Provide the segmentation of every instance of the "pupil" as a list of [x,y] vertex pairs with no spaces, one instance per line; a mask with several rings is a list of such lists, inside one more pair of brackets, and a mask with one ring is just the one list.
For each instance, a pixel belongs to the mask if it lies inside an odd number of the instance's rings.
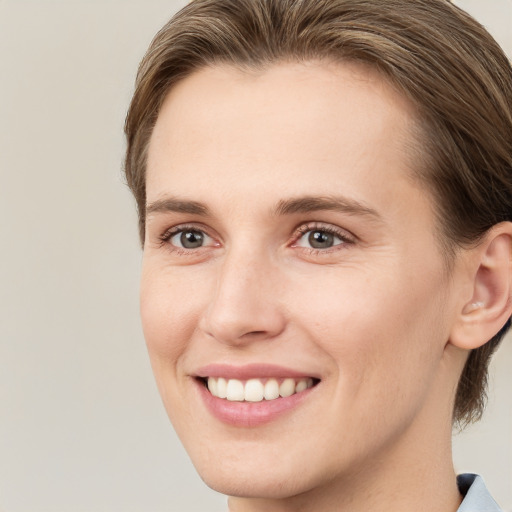
[[195,231],[189,231],[181,233],[180,241],[183,247],[190,249],[197,248],[202,246],[204,237],[202,233]]
[[313,248],[319,248],[317,249],[325,248],[329,248],[333,246],[333,235],[322,231],[314,231],[309,234],[308,240],[310,244]]

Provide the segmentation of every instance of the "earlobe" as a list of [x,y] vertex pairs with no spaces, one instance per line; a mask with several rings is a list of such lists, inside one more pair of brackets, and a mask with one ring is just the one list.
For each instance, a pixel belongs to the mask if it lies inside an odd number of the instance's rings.
[[493,227],[478,246],[470,250],[472,254],[472,267],[470,275],[472,280],[472,296],[470,300],[462,304],[457,320],[453,326],[450,338],[450,343],[464,350],[475,349],[483,345],[499,332],[512,314],[512,222],[503,222]]

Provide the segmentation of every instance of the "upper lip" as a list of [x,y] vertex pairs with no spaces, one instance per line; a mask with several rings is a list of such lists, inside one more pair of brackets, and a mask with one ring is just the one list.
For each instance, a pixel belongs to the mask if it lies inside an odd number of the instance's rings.
[[240,366],[225,364],[209,364],[200,368],[195,372],[195,376],[202,378],[211,377],[244,380],[255,378],[270,378],[275,377],[280,378],[306,378],[311,377],[316,378],[318,377],[309,373],[296,370],[277,365],[254,363]]

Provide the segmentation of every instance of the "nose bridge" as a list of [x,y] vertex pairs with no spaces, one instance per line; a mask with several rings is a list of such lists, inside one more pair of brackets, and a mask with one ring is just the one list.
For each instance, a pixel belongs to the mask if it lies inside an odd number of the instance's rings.
[[278,304],[278,270],[265,251],[252,248],[235,247],[227,251],[222,261],[219,265],[211,301],[204,315],[202,325],[204,331],[211,336],[222,342],[236,344],[243,343],[249,340],[275,337],[284,327],[284,318]]

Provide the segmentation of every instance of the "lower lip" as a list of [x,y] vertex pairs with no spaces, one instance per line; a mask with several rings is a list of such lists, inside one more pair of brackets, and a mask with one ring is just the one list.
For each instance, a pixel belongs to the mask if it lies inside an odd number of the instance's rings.
[[224,423],[239,427],[253,427],[272,422],[284,414],[293,410],[299,406],[310,394],[314,387],[292,395],[285,398],[281,397],[273,400],[264,400],[260,402],[252,402],[230,401],[213,396],[202,382],[196,381],[201,397],[207,408],[213,416]]

